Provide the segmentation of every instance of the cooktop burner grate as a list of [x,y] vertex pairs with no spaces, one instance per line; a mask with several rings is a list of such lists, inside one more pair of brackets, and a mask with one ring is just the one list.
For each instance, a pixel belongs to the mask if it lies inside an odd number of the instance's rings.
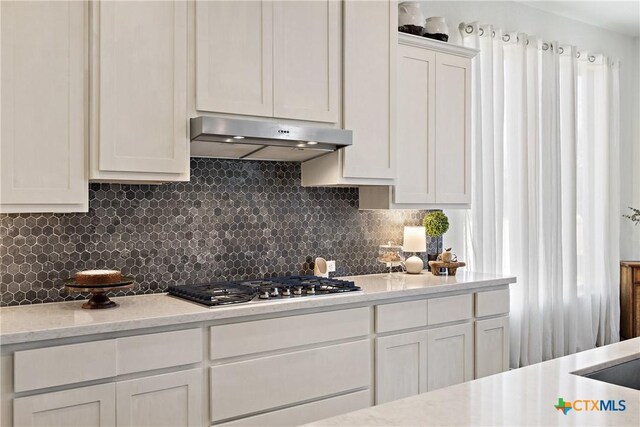
[[227,282],[219,282],[207,284],[199,284],[179,286],[169,286],[169,294],[211,307],[222,305],[245,303],[253,301],[277,300],[358,291],[362,290],[352,282],[328,278],[321,278],[313,276],[290,276],[278,278],[269,278],[258,280]]

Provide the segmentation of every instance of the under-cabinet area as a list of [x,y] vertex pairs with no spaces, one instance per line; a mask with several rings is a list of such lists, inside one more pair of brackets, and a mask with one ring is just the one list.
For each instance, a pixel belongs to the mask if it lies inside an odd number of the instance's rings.
[[[299,305],[270,314],[269,303],[243,306],[236,316],[230,308],[207,309],[163,295],[120,298],[123,311],[128,298],[151,298],[157,306],[165,303],[184,305],[198,311],[176,323],[167,318],[164,326],[141,328],[134,325],[128,330],[54,337],[45,335],[39,340],[18,340],[2,346],[2,424],[20,426],[53,425],[103,426],[218,425],[299,425],[507,370],[506,359],[495,359],[496,347],[505,355],[508,350],[509,278],[479,284],[468,290],[449,289],[443,293],[405,295],[402,290],[383,292],[374,299],[362,300],[367,294],[348,295],[337,306],[328,299],[295,301]],[[388,275],[363,276],[382,284]],[[12,309],[3,309],[3,316],[10,318]]]

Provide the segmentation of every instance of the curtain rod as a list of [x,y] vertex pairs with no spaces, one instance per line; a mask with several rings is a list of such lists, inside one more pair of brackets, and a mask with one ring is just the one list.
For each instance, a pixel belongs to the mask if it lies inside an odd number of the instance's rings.
[[[464,29],[464,32],[469,35],[473,33],[474,29],[473,25],[460,22],[459,29]],[[543,42],[542,47],[541,45],[542,50],[549,50],[553,51],[553,46],[551,43]],[[504,34],[501,41],[508,42],[512,39],[510,34]],[[594,63],[597,58],[593,55],[589,55],[587,59],[589,62]],[[484,36],[484,28],[478,26],[478,30],[479,36]],[[564,54],[564,49],[561,45],[558,49],[559,54]],[[496,33],[495,30],[492,30],[491,38],[495,38]],[[580,58],[581,54],[579,51],[576,54],[576,58]],[[526,45],[529,45],[529,41],[527,38]],[[519,37],[517,37],[516,41],[519,42]]]

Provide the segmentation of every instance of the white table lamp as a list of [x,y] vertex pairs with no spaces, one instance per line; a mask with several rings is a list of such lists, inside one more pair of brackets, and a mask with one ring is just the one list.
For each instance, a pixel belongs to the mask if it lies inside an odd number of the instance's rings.
[[[421,226],[405,226],[404,230],[403,251],[408,252],[426,252],[426,234],[425,227]],[[418,274],[424,269],[424,264],[421,258],[415,255],[407,259],[405,263],[406,272],[412,274]]]

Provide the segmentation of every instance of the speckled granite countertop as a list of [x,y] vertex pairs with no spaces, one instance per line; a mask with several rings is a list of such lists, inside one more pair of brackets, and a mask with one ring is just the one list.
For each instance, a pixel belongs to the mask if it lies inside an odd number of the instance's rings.
[[[311,423],[315,426],[606,426],[640,426],[640,391],[586,378],[570,373],[579,370],[592,371],[640,357],[640,337],[607,346],[598,348],[461,384]],[[566,403],[576,400],[625,400],[626,409],[622,411],[603,411],[569,410],[566,415],[555,408],[559,398],[563,398]],[[581,410],[585,405],[581,403],[576,407]]]
[[434,294],[468,291],[507,285],[516,281],[515,277],[504,277],[488,274],[467,272],[459,270],[456,276],[434,276],[427,272],[417,275],[409,275],[400,273],[353,276],[344,278],[355,282],[363,291],[346,294],[299,298],[283,301],[268,301],[209,308],[162,294],[144,295],[112,298],[121,305],[117,309],[99,310],[83,310],[79,301],[0,308],[0,341],[2,345],[94,334],[241,317],[280,314],[292,311],[323,308],[338,309],[345,305],[365,305],[381,301]]

